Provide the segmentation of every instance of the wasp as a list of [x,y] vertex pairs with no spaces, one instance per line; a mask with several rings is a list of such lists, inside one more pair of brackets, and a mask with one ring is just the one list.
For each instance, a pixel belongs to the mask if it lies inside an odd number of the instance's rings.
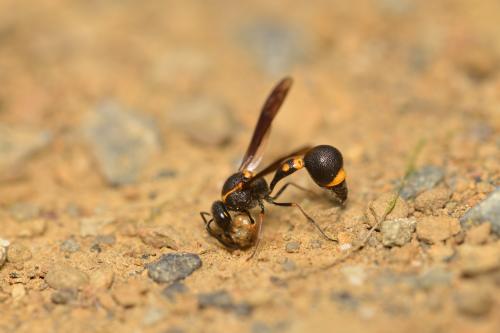
[[[280,202],[276,201],[283,192],[291,185],[303,190],[307,190],[291,182],[286,183],[273,195],[274,190],[279,181],[301,169],[305,168],[315,183],[324,189],[328,190],[342,206],[347,198],[348,192],[342,154],[338,149],[330,145],[306,146],[283,156],[258,172],[256,171],[262,159],[264,148],[270,133],[271,125],[286,97],[292,85],[292,78],[286,77],[279,82],[270,93],[263,106],[247,150],[237,171],[226,180],[221,190],[221,199],[214,202],[211,207],[211,212],[200,212],[208,233],[228,249],[244,249],[255,245],[254,255],[260,241],[265,210],[264,202],[277,206],[296,207],[308,221],[314,225],[323,236],[330,240],[335,241],[324,232],[314,219],[309,216],[300,205],[294,202]],[[260,207],[259,220],[255,221],[249,210]],[[264,177],[274,171],[274,176],[269,185]]]

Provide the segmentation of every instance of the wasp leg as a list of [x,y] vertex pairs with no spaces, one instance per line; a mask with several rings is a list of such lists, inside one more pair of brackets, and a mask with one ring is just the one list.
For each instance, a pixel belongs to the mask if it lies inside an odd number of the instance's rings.
[[257,234],[253,252],[252,253],[246,260],[248,261],[255,257],[259,249],[259,245],[262,237],[262,231],[263,227],[264,213],[265,213],[263,204],[260,200],[259,205],[261,209],[261,210],[259,214],[259,220],[257,226]]
[[212,217],[210,213],[206,212],[200,212],[201,217],[204,221],[207,232],[213,237],[217,239],[221,244],[228,248],[232,249],[236,249],[239,247],[238,246],[231,237],[229,233],[229,232],[222,230],[222,233],[220,230],[218,231],[215,230],[210,227],[212,223],[214,220],[213,218],[207,219],[207,215],[208,216]]
[[212,221],[213,221],[213,218],[208,221],[207,217],[206,216],[212,217],[211,216],[211,214],[207,212],[200,212],[200,216],[201,216],[205,224],[206,225]]
[[324,237],[330,241],[337,242],[337,240],[327,235],[324,231],[317,223],[314,219],[307,214],[299,204],[292,202],[278,202],[274,201],[274,199],[268,196],[267,201],[273,204],[278,206],[289,207],[297,207],[310,223],[312,223],[316,228]]
[[274,196],[270,196],[273,200],[278,199],[281,194],[289,187],[287,186],[292,186],[303,191],[308,193],[312,195],[316,195],[316,193],[310,190],[295,183],[291,182],[287,182],[280,188]]

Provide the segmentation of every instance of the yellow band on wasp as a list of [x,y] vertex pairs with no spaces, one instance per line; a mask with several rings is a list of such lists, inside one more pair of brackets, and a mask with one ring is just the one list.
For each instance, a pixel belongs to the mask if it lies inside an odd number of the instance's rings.
[[222,196],[222,200],[225,204],[226,200],[226,198],[231,194],[236,191],[241,190],[243,186],[243,182],[240,182],[233,188]]
[[334,179],[329,183],[325,186],[325,187],[329,188],[338,185],[344,181],[346,177],[346,174],[343,168],[341,168],[338,172]]

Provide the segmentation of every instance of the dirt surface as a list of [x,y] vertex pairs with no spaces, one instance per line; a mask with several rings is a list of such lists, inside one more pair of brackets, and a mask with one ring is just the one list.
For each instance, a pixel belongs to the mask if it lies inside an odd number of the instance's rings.
[[[500,2],[493,0],[395,1],[53,1],[20,2],[2,0],[0,10],[0,332],[399,332],[498,332],[500,328],[500,31]],[[267,206],[262,243],[256,258],[246,261],[252,250],[228,252],[207,234],[199,214],[219,198],[222,184],[236,169],[249,140],[262,103],[274,84],[286,74],[294,77],[294,86],[275,122],[263,165],[305,144],[329,144],[340,148],[344,157],[350,196],[344,208],[331,202],[303,170],[289,178],[316,192],[316,196],[291,189],[283,198],[299,203],[337,242],[328,242],[295,209]],[[401,193],[392,212],[380,221],[399,188]],[[415,153],[416,161],[401,189],[400,184]]]

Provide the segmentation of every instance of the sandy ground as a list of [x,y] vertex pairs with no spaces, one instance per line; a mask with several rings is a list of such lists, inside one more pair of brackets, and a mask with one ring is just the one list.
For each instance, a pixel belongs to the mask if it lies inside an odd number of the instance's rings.
[[[53,1],[22,2],[2,0],[0,6],[0,332],[255,332],[496,332],[500,330],[500,28],[500,2],[492,0],[472,1],[460,0],[422,1],[401,0],[343,1]],[[290,189],[283,199],[299,202],[338,243],[326,241],[294,208],[267,207],[260,253],[248,262],[250,251],[227,251],[206,233],[199,214],[219,198],[222,184],[236,169],[249,140],[262,103],[276,81],[288,74],[296,81],[275,123],[263,164],[304,144],[331,144],[343,151],[350,194],[345,208],[330,202],[302,170],[290,179],[313,190],[317,196]],[[391,202],[415,152],[414,172],[407,178],[393,211],[368,235],[370,227],[379,220]],[[367,238],[362,249],[353,251]]]

